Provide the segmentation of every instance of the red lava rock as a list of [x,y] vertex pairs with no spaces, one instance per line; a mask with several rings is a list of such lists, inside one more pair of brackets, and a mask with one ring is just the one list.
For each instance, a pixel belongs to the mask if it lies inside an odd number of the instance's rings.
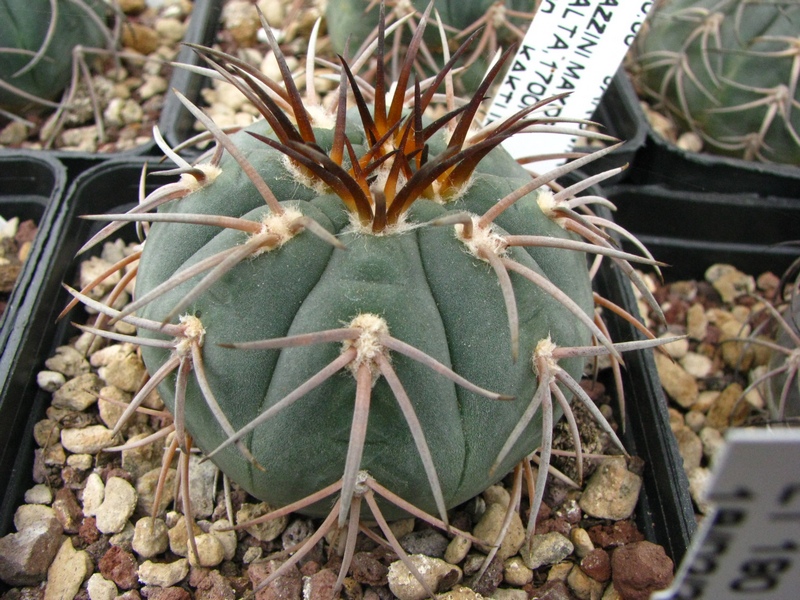
[[98,565],[100,561],[110,547],[109,538],[108,536],[101,536],[98,540],[86,546],[83,550],[87,552],[94,565]]
[[307,596],[304,592],[304,597],[308,600],[329,600],[334,597],[333,592],[337,579],[337,573],[327,568],[319,571],[308,579]]
[[19,223],[14,239],[17,245],[20,246],[27,242],[32,242],[34,239],[38,229],[36,224],[33,220],[29,219]]
[[300,571],[303,576],[311,576],[318,572],[322,567],[315,561],[307,561],[300,567]]
[[218,571],[213,570],[196,586],[195,595],[195,600],[235,600],[236,594],[234,590],[226,578],[221,575]]
[[539,510],[537,514],[536,521],[537,523],[543,520],[550,518],[552,515],[552,509],[546,502],[542,502]]
[[61,525],[56,518],[47,518],[22,529],[21,531],[0,538],[0,581],[17,586],[34,586],[45,579],[50,566],[62,544],[63,536]]
[[613,553],[611,558],[612,574],[612,583],[623,600],[647,600],[652,592],[667,588],[673,579],[673,562],[666,554],[661,546],[645,541],[640,541],[617,548]]
[[[65,533],[70,534],[74,534],[79,533],[82,525],[83,514],[80,506],[72,490],[66,487],[59,489],[56,493],[52,506],[53,510]],[[86,542],[91,543],[96,540]]]
[[72,490],[82,489],[84,487],[84,483],[86,476],[86,471],[79,470],[69,466],[64,466],[61,471],[61,479],[62,477],[64,487],[70,488]]
[[686,316],[689,306],[689,304],[682,300],[673,297],[673,300],[669,307],[665,312],[665,319],[668,324],[682,324],[686,322]]
[[598,381],[594,381],[589,379],[583,379],[580,383],[581,388],[585,391],[592,401],[596,403],[604,398],[606,388],[604,384]]
[[251,592],[253,587],[248,577],[246,576],[237,576],[233,577],[229,577],[228,582],[233,589],[237,598],[249,597],[248,594],[252,595]]
[[185,589],[178,587],[169,587],[160,589],[148,597],[148,600],[192,600],[191,594]]
[[191,565],[189,574],[188,583],[190,587],[198,587],[209,575],[212,569]]
[[388,568],[374,557],[371,553],[363,552],[359,552],[354,555],[352,562],[352,576],[357,582],[368,585],[377,586],[386,585],[388,582]]
[[477,593],[487,597],[491,596],[497,589],[503,579],[503,561],[499,559],[499,556],[495,556],[489,565],[484,574],[479,580],[475,581],[473,576],[468,585]]
[[557,516],[559,517],[550,518],[538,521],[536,525],[535,534],[539,535],[554,532],[560,533],[566,537],[568,537],[571,530],[572,526],[568,520],[562,516]]
[[553,581],[548,581],[541,586],[535,589],[533,597],[539,600],[575,600],[567,585],[563,581],[555,580]]
[[[268,585],[257,592],[255,596],[256,600],[300,600],[302,593],[302,578],[299,570],[293,565],[290,569],[274,580]],[[260,583],[281,566],[284,562],[273,560],[261,560],[251,563],[247,571],[254,587],[257,587]]]
[[104,482],[113,477],[117,477],[121,478],[125,480],[129,483],[133,483],[133,478],[131,473],[127,470],[115,465],[111,466],[110,464],[109,468],[104,468],[101,472],[101,476]]
[[583,515],[581,508],[574,499],[570,499],[563,504],[556,513],[559,518],[564,518],[569,524],[574,526],[582,519]]
[[24,587],[20,588],[11,588],[5,595],[1,596],[2,600],[44,600],[45,591],[44,587]]
[[627,544],[644,540],[644,535],[637,528],[635,524],[631,521],[617,521],[610,525],[597,525],[590,528],[587,531],[592,542],[595,546],[608,549],[613,548]]
[[600,548],[596,548],[591,551],[581,560],[580,565],[581,569],[590,577],[600,582],[607,582],[611,576],[611,563],[609,554],[604,550]]
[[98,566],[101,573],[105,578],[114,581],[119,588],[126,590],[137,588],[139,584],[138,579],[138,565],[136,560],[133,555],[117,546],[111,546],[101,559]]

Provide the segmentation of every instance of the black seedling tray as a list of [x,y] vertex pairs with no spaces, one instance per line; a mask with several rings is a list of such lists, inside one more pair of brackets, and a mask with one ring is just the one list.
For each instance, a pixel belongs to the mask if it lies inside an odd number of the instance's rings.
[[729,194],[680,191],[657,185],[640,186],[625,184],[606,189],[607,197],[619,208],[614,216],[618,223],[636,235],[658,259],[670,265],[663,273],[669,280],[686,279],[702,279],[707,268],[716,263],[729,263],[746,272],[755,275],[768,270],[780,275],[800,254],[800,248],[784,244],[800,239],[800,198],[764,197],[751,193]]
[[[81,175],[71,188],[70,195],[59,211],[36,274],[40,291],[31,301],[30,318],[15,345],[13,361],[4,361],[0,379],[3,383],[0,410],[0,476],[7,484],[0,508],[0,536],[10,531],[14,511],[22,500],[24,492],[32,485],[33,425],[42,418],[50,401],[50,394],[41,391],[36,384],[36,375],[55,348],[76,333],[67,319],[57,324],[54,319],[69,298],[61,286],[62,280],[72,282],[78,262],[74,257],[76,250],[99,225],[78,219],[78,215],[108,211],[121,212],[137,201],[139,178],[143,162],[138,161],[107,162]],[[647,538],[663,545],[676,562],[683,556],[694,526],[694,517],[686,479],[675,441],[670,431],[666,408],[651,354],[647,352],[628,353],[623,377],[628,404],[628,420],[624,441],[631,452],[645,460],[644,489],[638,508],[638,523]],[[598,277],[597,288],[600,293],[631,311],[636,311],[636,304],[629,284],[615,267],[603,266]],[[613,317],[609,323],[613,337],[621,339],[632,339],[638,336],[629,324]],[[151,187],[166,182],[153,176],[148,180]],[[133,225],[121,229],[134,240]]]
[[[624,353],[625,366],[622,375],[626,409],[625,430],[620,437],[629,453],[644,460],[643,486],[636,512],[637,524],[647,539],[661,545],[677,565],[685,554],[696,527],[695,513],[681,456],[669,423],[668,404],[662,388],[651,350]],[[604,297],[628,310],[631,314],[638,315],[637,303],[629,280],[618,268],[605,266],[595,278],[595,289]],[[618,341],[641,339],[641,334],[629,323],[617,317],[607,317],[611,339]]]
[[[166,97],[159,124],[159,128],[167,143],[172,147],[192,137],[195,119],[183,105],[172,91],[177,90],[195,103],[200,97],[200,91],[207,83],[206,79],[184,68],[176,66],[172,74],[171,88]],[[218,28],[224,0],[196,0],[190,24],[185,37],[186,42],[203,45],[211,45]],[[198,54],[187,45],[181,48],[175,63],[196,66],[207,66]],[[191,150],[182,154],[191,154]]]
[[800,166],[767,163],[683,150],[656,133],[649,124],[629,77],[625,75],[628,85],[623,89],[634,95],[632,101],[628,100],[632,116],[638,123],[637,128],[645,132],[645,139],[629,172],[628,182],[642,185],[657,184],[693,192],[739,193],[800,198]]
[[[13,153],[0,153],[0,215],[5,219],[19,217],[20,222],[31,219],[37,224],[38,231],[22,270],[8,299],[8,304],[0,320],[0,348],[7,348],[6,340],[13,328],[24,327],[24,322],[17,322],[17,314],[31,286],[34,271],[48,236],[57,207],[66,186],[67,175],[65,169],[61,164],[50,157],[34,152],[17,152]],[[36,293],[34,288],[30,293]]]
[[[50,394],[39,389],[36,380],[37,372],[44,368],[44,361],[53,354],[56,348],[78,332],[69,323],[69,317],[56,324],[56,317],[71,298],[61,285],[62,280],[73,284],[78,263],[74,253],[102,224],[80,219],[79,215],[109,212],[124,212],[137,203],[139,179],[144,160],[130,160],[122,162],[105,162],[84,173],[74,182],[66,199],[55,213],[46,236],[42,236],[45,241],[25,302],[24,318],[18,317],[15,327],[4,348],[0,368],[0,476],[4,489],[0,510],[0,536],[11,530],[15,508],[22,502],[24,493],[33,484],[32,473],[34,446],[33,425],[42,419],[51,400]],[[149,177],[148,192],[168,182],[167,178]],[[119,233],[131,241],[136,240],[133,226],[128,226]]]
[[[620,67],[604,95],[591,119],[603,126],[602,132],[624,141],[624,145],[598,160],[583,167],[584,172],[591,175],[626,165],[633,165],[637,163],[639,154],[644,148],[648,132],[636,112],[641,111],[635,93],[624,69]],[[630,167],[621,173],[605,181],[605,185],[626,181],[629,177]],[[575,147],[576,151],[591,151],[597,148]]]

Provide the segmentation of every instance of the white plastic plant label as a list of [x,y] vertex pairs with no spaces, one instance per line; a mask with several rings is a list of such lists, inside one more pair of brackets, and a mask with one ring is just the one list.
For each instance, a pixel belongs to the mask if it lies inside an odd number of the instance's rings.
[[[485,124],[501,119],[550,96],[569,92],[569,96],[550,105],[543,113],[549,117],[590,118],[639,30],[654,2],[649,0],[541,0],[541,5],[514,58],[488,112]],[[517,134],[505,142],[504,146],[514,158],[570,151],[577,137],[543,133]],[[538,171],[546,170],[540,161],[535,166]],[[554,161],[549,166],[554,166],[564,161]]]
[[653,595],[652,600],[774,600],[800,597],[800,463],[800,430],[741,429],[730,431],[726,438],[727,443],[716,463],[707,497],[715,506],[711,514],[706,515],[689,548],[671,588]]

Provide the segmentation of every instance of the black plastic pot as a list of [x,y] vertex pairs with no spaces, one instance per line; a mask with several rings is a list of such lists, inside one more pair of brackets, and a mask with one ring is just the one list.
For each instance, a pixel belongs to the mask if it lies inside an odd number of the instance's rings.
[[[201,90],[207,83],[206,79],[184,68],[174,67],[171,83],[171,88],[166,97],[159,124],[159,128],[167,143],[172,147],[192,137],[195,119],[183,105],[172,91],[174,89],[193,101],[199,99]],[[224,0],[196,0],[189,28],[185,37],[186,42],[202,45],[209,45],[213,43],[215,33],[218,29]],[[200,56],[187,45],[181,48],[175,63],[196,66],[206,66]],[[183,153],[188,155],[192,151]]]
[[[25,490],[31,486],[34,443],[32,436],[33,425],[42,418],[51,396],[36,386],[36,373],[56,348],[76,332],[68,323],[70,318],[55,324],[55,317],[69,299],[60,284],[63,279],[72,281],[77,263],[73,254],[97,225],[76,218],[81,214],[112,210],[120,212],[137,200],[137,188],[142,161],[129,161],[122,163],[106,163],[83,174],[72,187],[69,197],[59,212],[37,273],[41,292],[32,301],[31,316],[23,338],[18,342],[14,362],[4,363],[0,378],[3,384],[0,408],[0,476],[7,484],[0,511],[0,536],[10,531],[14,511],[21,501]],[[644,489],[638,511],[639,526],[648,538],[665,546],[668,553],[677,561],[683,556],[694,526],[694,517],[686,479],[675,441],[670,432],[666,407],[651,356],[646,352],[626,355],[627,368],[623,374],[626,395],[629,399],[628,421],[624,441],[631,451],[645,460]],[[636,305],[630,286],[616,268],[605,266],[598,275],[598,291],[613,301],[634,310]],[[629,324],[615,318],[609,322],[612,335],[621,339],[631,339],[637,335]],[[160,185],[165,182],[151,177],[151,184]],[[132,238],[133,227],[124,228]]]
[[606,189],[606,195],[617,207],[615,220],[638,237],[658,259],[670,265],[663,273],[671,280],[686,279],[702,279],[707,268],[716,263],[729,263],[744,271],[754,275],[770,270],[777,274],[782,273],[800,253],[799,247],[782,245],[800,239],[800,198],[764,197],[751,193],[729,194],[696,192],[670,189],[659,185],[638,186],[625,184]]
[[0,348],[9,349],[7,341],[13,330],[24,327],[24,313],[19,310],[25,302],[27,294],[37,294],[34,284],[34,270],[47,240],[58,205],[66,186],[67,175],[64,166],[50,157],[31,152],[20,152],[13,154],[0,154],[0,216],[6,219],[18,217],[20,222],[31,219],[37,224],[38,231],[22,270],[8,299],[8,304],[0,320]]
[[656,133],[649,124],[629,77],[625,75],[629,84],[619,89],[633,96],[626,99],[626,104],[631,107],[631,115],[637,122],[637,128],[645,132],[645,138],[633,164],[626,182],[643,185],[660,184],[674,188],[698,192],[739,193],[800,198],[800,166],[765,163],[683,150]]
[[[637,524],[647,539],[661,545],[677,565],[684,555],[696,528],[696,520],[682,458],[679,453],[677,443],[670,427],[667,401],[662,388],[651,351],[639,351],[624,354],[625,367],[622,372],[626,406],[626,426],[622,439],[629,453],[644,459],[643,489],[636,512]],[[619,269],[607,266],[600,270],[595,279],[595,289],[605,298],[623,307],[633,314],[638,314],[636,300],[629,280]],[[619,318],[610,318],[608,324],[612,340],[640,339],[641,335],[630,323]]]
[[[0,536],[11,530],[15,508],[22,502],[24,493],[32,484],[34,442],[32,434],[34,424],[42,418],[51,399],[50,394],[38,389],[36,373],[44,367],[44,361],[61,345],[77,332],[69,323],[69,317],[57,323],[56,317],[70,299],[60,282],[73,280],[77,263],[75,253],[99,226],[94,222],[80,219],[79,215],[101,213],[109,211],[124,212],[138,201],[138,184],[144,160],[122,162],[106,162],[81,175],[72,185],[66,199],[52,213],[48,230],[41,237],[44,243],[39,255],[38,268],[33,272],[24,302],[24,312],[19,310],[13,331],[3,348],[0,364],[0,475],[4,490],[0,510]],[[169,180],[163,178],[149,178],[149,189],[159,187]],[[135,238],[134,229],[128,226],[124,233],[132,242]]]
[[[639,155],[644,148],[647,137],[647,129],[637,115],[637,111],[641,111],[634,91],[624,69],[620,66],[591,119],[604,127],[601,131],[625,142],[624,145],[598,160],[583,167],[584,172],[591,175],[629,164],[629,168],[614,177],[604,181],[604,186],[625,181],[630,177],[630,165],[637,164]],[[595,149],[579,146],[574,150],[587,152]]]

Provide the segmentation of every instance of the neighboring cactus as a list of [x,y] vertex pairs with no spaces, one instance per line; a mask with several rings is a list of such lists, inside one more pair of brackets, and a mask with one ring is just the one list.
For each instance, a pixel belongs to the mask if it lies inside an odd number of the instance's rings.
[[[446,29],[450,31],[455,47],[444,49],[442,37],[432,27],[425,35],[417,67],[427,73],[436,73],[445,62],[446,51],[455,50],[459,42],[479,28],[478,41],[459,65],[467,68],[467,72],[460,75],[458,79],[470,93],[476,89],[490,61],[499,49],[520,41],[540,2],[531,0],[465,0],[459,3],[448,0],[434,0],[433,4]],[[376,39],[380,16],[379,3],[362,0],[328,0],[326,20],[329,37],[336,53],[343,54],[347,45],[353,53],[367,41]],[[405,35],[396,35],[388,54],[396,65],[402,61],[403,52],[411,38],[419,18],[430,0],[397,0],[386,2],[387,26],[405,19],[408,30]]]
[[800,165],[800,5],[794,0],[668,0],[651,15],[647,31],[638,37],[633,71],[642,92],[657,102],[656,108],[664,108],[684,125],[702,137],[709,152],[768,162]]
[[[451,86],[449,64],[425,87],[409,83],[425,15],[390,96],[379,43],[375,87],[363,82],[342,61],[338,105],[332,115],[302,98],[274,39],[265,27],[284,76],[280,87],[246,63],[211,49],[200,50],[214,69],[256,105],[265,119],[229,138],[189,101],[186,105],[218,142],[209,159],[193,167],[165,148],[180,167],[181,181],[161,187],[128,214],[95,216],[114,222],[89,241],[87,249],[128,221],[151,223],[136,275],[136,300],[121,313],[74,290],[75,296],[103,314],[92,331],[112,339],[138,342],[151,377],[126,411],[131,414],[156,385],[174,416],[175,449],[185,458],[196,444],[230,477],[255,496],[282,507],[264,519],[296,510],[326,518],[319,529],[270,581],[301,558],[336,524],[347,526],[345,557],[337,588],[347,572],[363,510],[374,519],[411,572],[417,573],[384,520],[410,514],[447,528],[447,510],[487,488],[541,445],[542,453],[536,498],[531,499],[530,534],[542,496],[554,423],[563,411],[577,434],[567,395],[584,404],[619,446],[619,440],[578,383],[586,357],[650,345],[650,341],[614,346],[596,323],[586,251],[606,256],[632,275],[630,260],[654,261],[621,252],[608,241],[607,222],[590,211],[587,204],[606,200],[574,195],[619,169],[554,192],[538,188],[612,150],[613,146],[534,179],[499,146],[507,137],[551,121],[529,109],[481,130],[472,124],[489,86],[503,65],[500,60],[471,100],[431,123],[423,115],[440,83]],[[98,329],[110,318],[136,325],[138,338]],[[355,109],[346,110],[348,92],[355,97]],[[186,486],[187,460],[178,469]],[[306,98],[316,98],[312,83]]]
[[[766,384],[765,393],[770,419],[778,422],[800,418],[800,259],[797,259],[785,272],[778,286],[774,301],[765,303],[765,311],[771,318],[760,327],[756,328],[747,341],[751,343],[766,346],[773,352],[766,372],[762,374],[744,390],[742,397],[751,390]],[[764,330],[764,324],[772,326],[773,331],[769,332]],[[769,338],[764,336],[770,334]]]
[[51,102],[58,97],[74,76],[74,49],[79,46],[86,48],[105,47],[111,35],[104,24],[109,5],[100,0],[1,0],[0,5],[0,92],[0,109],[14,114],[31,105],[58,107],[59,103]]
[[775,376],[771,379],[770,400],[770,409],[774,418],[781,421],[787,418],[795,419],[800,418],[800,297],[798,287],[796,283],[790,302],[779,321],[780,325],[780,331],[776,341],[778,346],[774,349],[770,367]]

